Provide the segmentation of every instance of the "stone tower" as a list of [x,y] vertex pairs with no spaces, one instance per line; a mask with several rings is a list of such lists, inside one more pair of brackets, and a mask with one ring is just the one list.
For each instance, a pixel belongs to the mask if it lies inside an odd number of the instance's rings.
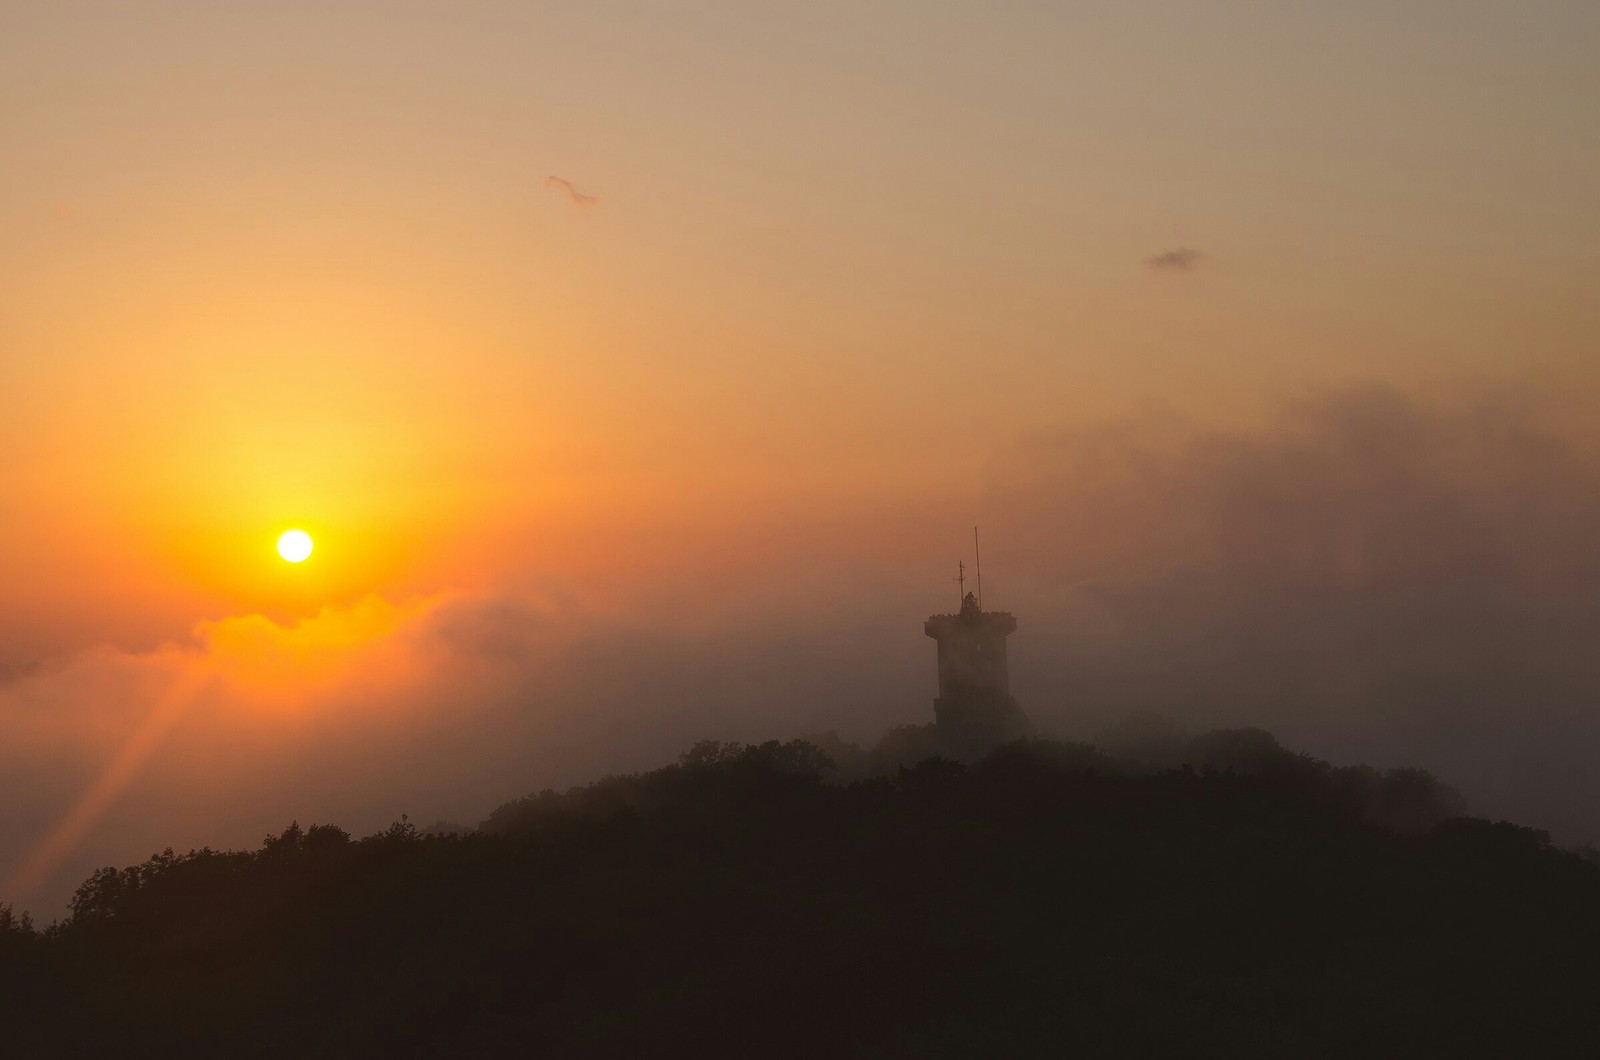
[[1016,619],[1008,612],[983,612],[974,594],[966,593],[959,613],[934,615],[925,621],[925,634],[937,641],[939,694],[933,705],[938,729],[963,743],[996,743],[1019,737],[1031,731],[1031,724],[1009,692],[1006,638],[1017,629]]

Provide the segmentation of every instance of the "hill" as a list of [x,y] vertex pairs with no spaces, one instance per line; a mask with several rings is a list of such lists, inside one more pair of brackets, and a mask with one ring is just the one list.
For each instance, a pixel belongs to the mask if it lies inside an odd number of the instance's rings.
[[[288,827],[252,851],[165,852],[139,866],[97,871],[76,894],[69,919],[44,931],[0,912],[0,1019],[13,1057],[82,1055],[412,1057],[648,1055],[722,1056],[1345,1055],[1592,1055],[1600,1041],[1600,867],[1528,828],[1461,817],[1459,797],[1423,771],[1340,768],[1286,751],[1257,729],[1185,738],[1159,733],[1112,756],[1090,746],[1025,740],[964,763],[940,756],[840,784],[838,762],[815,743],[699,744],[673,766],[507,803],[471,833],[425,834],[406,821],[358,841],[334,826]],[[872,753],[893,759],[894,738]]]

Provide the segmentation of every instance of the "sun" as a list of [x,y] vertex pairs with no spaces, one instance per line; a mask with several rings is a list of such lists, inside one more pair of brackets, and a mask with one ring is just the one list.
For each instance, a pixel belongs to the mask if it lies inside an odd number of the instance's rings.
[[309,557],[313,549],[313,541],[305,531],[292,529],[282,533],[277,542],[277,550],[282,558],[291,563],[300,563]]

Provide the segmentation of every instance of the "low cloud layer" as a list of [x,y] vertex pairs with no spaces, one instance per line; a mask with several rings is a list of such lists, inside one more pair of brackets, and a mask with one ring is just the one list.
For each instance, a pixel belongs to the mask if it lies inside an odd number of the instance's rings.
[[286,626],[255,614],[199,624],[190,641],[142,653],[100,647],[36,668],[0,687],[8,738],[0,752],[0,896],[58,915],[73,886],[99,865],[141,859],[164,846],[252,844],[293,817],[373,831],[406,812],[425,823],[440,817],[475,823],[500,802],[540,788],[582,783],[606,772],[657,766],[705,735],[754,740],[808,726],[883,728],[909,712],[916,690],[873,669],[861,655],[862,629],[847,620],[821,635],[780,619],[743,632],[619,624],[529,597],[448,594],[398,603],[375,597]]
[[1273,426],[1255,431],[1207,432],[1157,420],[1043,437],[1004,459],[992,503],[1019,540],[1037,632],[1022,657],[1039,711],[1086,728],[1136,709],[1164,711],[1196,725],[1260,724],[1321,755],[1432,767],[1465,789],[1480,812],[1513,817],[1592,840],[1600,827],[1600,784],[1590,771],[1600,740],[1600,464],[1584,446],[1542,425],[1537,406],[1505,397],[1466,403],[1427,401],[1384,386],[1325,393],[1291,407]]
[[[1600,840],[1600,783],[1592,772],[1600,731],[1600,462],[1587,445],[1546,425],[1538,404],[1508,397],[1445,402],[1379,386],[1314,394],[1258,429],[1214,430],[1166,417],[1064,430],[997,453],[982,513],[987,602],[1019,615],[1012,647],[1013,690],[1046,728],[1079,739],[1138,710],[1165,713],[1191,729],[1259,724],[1293,746],[1342,762],[1424,765],[1465,791],[1474,811],[1553,829],[1562,841]],[[919,623],[945,601],[944,570],[926,572],[927,594],[907,589],[906,569],[873,575],[841,551],[854,574],[778,606],[756,563],[743,589],[719,582],[717,608],[685,591],[643,617],[602,617],[572,603],[572,594],[442,594],[398,602],[377,597],[287,625],[253,614],[200,624],[188,640],[141,653],[102,647],[32,667],[1,684],[0,896],[56,916],[75,883],[100,864],[136,862],[163,846],[250,844],[294,818],[372,831],[401,814],[474,823],[505,798],[668,761],[697,738],[756,740],[831,729],[864,741],[893,725],[931,720],[934,652]],[[901,515],[866,512],[862,535],[908,535]],[[788,540],[763,562],[778,572],[792,561]]]

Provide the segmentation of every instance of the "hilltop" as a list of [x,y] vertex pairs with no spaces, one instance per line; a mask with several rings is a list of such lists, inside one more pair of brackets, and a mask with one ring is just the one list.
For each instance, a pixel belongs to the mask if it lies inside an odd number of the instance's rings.
[[421,830],[406,821],[360,840],[332,825],[290,826],[252,851],[165,852],[136,867],[100,870],[76,894],[69,919],[44,931],[0,914],[0,1021],[19,1056],[85,1056],[102,1049],[179,1056],[473,1057],[522,1055],[889,1056],[1237,1054],[1315,1056],[1480,1053],[1557,1055],[1600,1031],[1600,866],[1529,828],[1462,817],[1459,796],[1424,771],[1340,768],[1285,750],[1260,730],[1145,735],[1114,750],[1030,738],[963,761],[945,755],[901,762],[928,733],[905,729],[867,753],[832,740],[697,745],[674,764],[561,792],[543,791],[497,808],[477,830]]

